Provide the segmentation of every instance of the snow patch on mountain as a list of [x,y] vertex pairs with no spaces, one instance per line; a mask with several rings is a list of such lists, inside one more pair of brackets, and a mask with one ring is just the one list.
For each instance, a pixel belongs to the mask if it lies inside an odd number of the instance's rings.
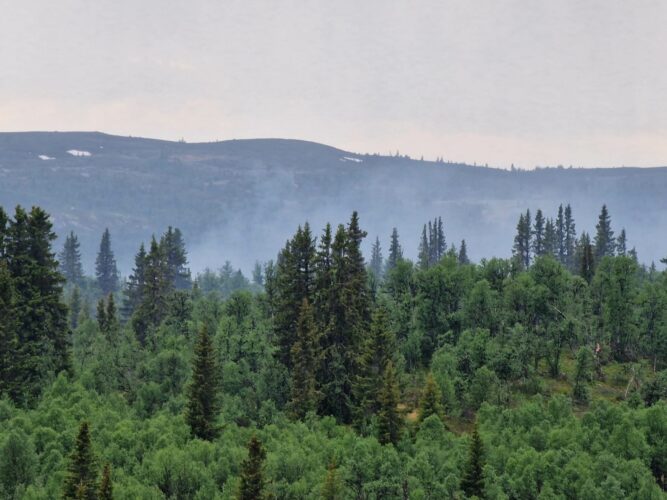
[[73,156],[78,157],[91,157],[91,152],[73,149],[67,151],[67,153]]

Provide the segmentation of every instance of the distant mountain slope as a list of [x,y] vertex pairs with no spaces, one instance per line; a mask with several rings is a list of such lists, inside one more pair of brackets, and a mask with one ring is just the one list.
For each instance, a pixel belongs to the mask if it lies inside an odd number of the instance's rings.
[[379,234],[385,248],[392,227],[397,226],[407,255],[414,257],[421,226],[426,220],[442,214],[449,243],[465,238],[472,257],[509,254],[519,211],[539,208],[553,216],[559,203],[572,203],[578,230],[593,231],[601,203],[608,203],[615,231],[626,227],[631,245],[636,245],[641,260],[648,262],[667,255],[667,168],[553,169],[519,172],[457,164],[444,164],[393,157],[355,154],[312,142],[277,139],[239,140],[193,144],[83,132],[0,133],[0,206],[40,204],[52,214],[58,234],[74,229],[82,242],[85,266],[90,273],[101,231],[108,226],[120,265],[126,274],[139,244],[173,224],[184,231],[194,268],[220,264],[227,259],[247,268],[256,260],[272,258],[297,225],[308,219],[317,234],[325,222],[345,222],[353,209],[360,210],[362,225],[373,239]]

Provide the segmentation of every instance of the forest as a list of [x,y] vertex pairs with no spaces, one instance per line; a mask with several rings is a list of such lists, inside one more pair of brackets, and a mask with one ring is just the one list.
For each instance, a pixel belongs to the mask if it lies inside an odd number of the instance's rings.
[[422,235],[414,262],[395,228],[384,245],[376,236],[368,259],[361,252],[365,233],[358,213],[314,231],[307,222],[296,228],[274,260],[256,265],[249,279],[227,261],[218,269],[191,274],[184,235],[175,227],[162,228],[149,242],[139,242],[131,275],[121,280],[109,230],[102,234],[93,275],[84,273],[78,236],[71,230],[59,244],[49,214],[41,208],[0,210],[0,497],[10,499],[482,499],[648,499],[667,498],[667,274],[641,262],[624,229],[614,231],[609,210],[603,206],[591,231],[578,231],[571,205],[561,205],[555,215],[529,210],[519,216],[511,259],[490,257],[472,263],[465,241],[448,242],[445,221],[439,216],[410,231]]

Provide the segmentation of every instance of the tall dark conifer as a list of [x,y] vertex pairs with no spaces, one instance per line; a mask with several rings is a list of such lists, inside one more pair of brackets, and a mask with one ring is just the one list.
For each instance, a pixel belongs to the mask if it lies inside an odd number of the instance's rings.
[[0,258],[0,396],[5,395],[10,395],[16,398],[20,390],[18,383],[18,371],[15,365],[16,359],[17,342],[16,329],[17,325],[16,318],[16,314],[15,293],[11,277],[4,261]]
[[533,235],[532,248],[533,252],[536,257],[542,256],[546,254],[545,239],[545,220],[541,209],[538,209],[536,213],[535,218],[533,229]]
[[247,445],[248,451],[248,456],[243,462],[241,468],[241,481],[237,500],[261,500],[265,499],[263,466],[266,454],[261,442],[254,434]]
[[565,220],[564,215],[563,204],[559,205],[555,228],[556,230],[557,253],[556,255],[558,259],[561,264],[566,265],[567,252],[565,238]]
[[187,267],[187,253],[181,231],[177,228],[172,228],[170,225],[160,241],[160,246],[164,256],[167,275],[167,279],[176,290],[190,289],[192,285],[190,270]]
[[426,223],[423,228],[418,251],[418,264],[421,269],[425,269],[429,267],[430,259],[430,253],[429,242]]
[[69,284],[81,286],[83,279],[83,270],[81,262],[80,244],[76,235],[72,231],[66,238],[62,252],[59,256],[60,266],[60,270],[63,275]]
[[444,416],[441,402],[442,396],[433,375],[430,372],[427,376],[425,385],[421,395],[419,410],[419,422],[423,422],[427,418],[432,415],[436,415],[441,418]]
[[623,228],[620,233],[617,239],[616,244],[616,251],[617,255],[625,256],[628,252],[627,247],[627,238],[625,228]]
[[110,233],[107,227],[104,232],[101,239],[100,246],[96,261],[96,277],[98,285],[104,295],[117,291],[118,287],[118,272],[115,259],[114,254],[111,248],[111,242]]
[[600,213],[596,227],[596,233],[594,241],[595,251],[595,256],[598,260],[605,256],[609,256],[614,255],[616,242],[614,238],[614,233],[611,227],[611,220],[606,205],[603,205]]
[[370,269],[374,275],[377,279],[381,279],[383,272],[384,268],[382,252],[379,239],[378,236],[373,244],[371,252]]
[[565,209],[564,216],[564,231],[565,265],[572,271],[576,267],[575,262],[575,248],[577,239],[575,222],[571,206],[568,204]]
[[396,374],[392,361],[388,361],[382,375],[382,383],[378,397],[379,406],[377,415],[378,421],[378,438],[381,444],[397,444],[399,440],[403,422],[398,411],[398,405],[400,401],[400,397]]
[[467,245],[465,239],[462,239],[457,258],[459,264],[463,265],[470,264],[470,261],[467,252]]
[[484,495],[484,480],[483,476],[484,456],[483,444],[476,424],[473,430],[469,451],[468,459],[463,474],[461,484],[461,488],[469,498],[475,496],[482,499]]
[[558,251],[557,247],[558,243],[555,225],[552,219],[548,218],[546,221],[544,235],[544,248],[545,254],[550,256],[557,257],[557,253]]
[[192,376],[188,391],[188,397],[185,418],[193,436],[205,440],[213,440],[218,434],[218,429],[216,425],[217,415],[219,410],[218,399],[218,373],[215,350],[206,326],[203,326],[196,344],[194,354]]
[[386,264],[386,270],[388,271],[396,267],[397,264],[403,257],[402,249],[399,241],[399,237],[397,229],[393,228],[390,241],[389,253]]
[[99,485],[98,494],[98,500],[113,500],[113,486],[111,478],[111,467],[108,463],[103,467],[102,478]]
[[97,500],[97,485],[96,478],[97,476],[95,458],[93,453],[89,426],[87,422],[82,422],[71,454],[66,476],[64,481],[62,499],[77,499],[82,498],[88,500]]
[[129,319],[139,306],[143,300],[146,284],[146,270],[147,256],[143,242],[138,252],[135,257],[135,263],[133,271],[128,280],[125,290],[125,295],[122,310],[122,315],[125,320]]
[[321,360],[321,349],[313,313],[313,309],[308,300],[304,299],[301,306],[297,329],[296,341],[292,347],[292,353],[293,367],[291,371],[292,380],[291,387],[291,397],[288,405],[291,413],[297,418],[302,418],[309,412],[317,411],[321,395],[318,389],[317,375]]

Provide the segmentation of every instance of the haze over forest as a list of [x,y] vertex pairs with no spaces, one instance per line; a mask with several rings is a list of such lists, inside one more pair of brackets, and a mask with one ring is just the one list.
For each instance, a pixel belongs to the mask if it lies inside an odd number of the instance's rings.
[[91,273],[102,232],[108,225],[121,272],[127,276],[139,244],[172,225],[181,229],[188,244],[192,271],[219,267],[226,259],[248,271],[257,259],[262,262],[275,258],[276,251],[299,224],[309,221],[316,234],[327,221],[343,222],[356,209],[369,236],[364,243],[367,256],[376,235],[387,250],[392,229],[396,225],[407,257],[416,258],[422,225],[433,217],[442,216],[448,245],[466,239],[471,259],[494,256],[509,257],[520,212],[541,208],[547,217],[555,217],[559,204],[572,204],[577,230],[593,232],[601,204],[607,203],[615,231],[627,228],[629,247],[636,247],[640,262],[659,261],[667,252],[660,244],[667,219],[667,168],[620,168],[608,169],[554,168],[518,171],[390,156],[359,154],[305,141],[273,139],[239,140],[192,144],[91,133],[0,133],[0,198],[4,206],[39,204],[52,214],[60,248],[65,234],[73,230],[81,240],[84,268]]

